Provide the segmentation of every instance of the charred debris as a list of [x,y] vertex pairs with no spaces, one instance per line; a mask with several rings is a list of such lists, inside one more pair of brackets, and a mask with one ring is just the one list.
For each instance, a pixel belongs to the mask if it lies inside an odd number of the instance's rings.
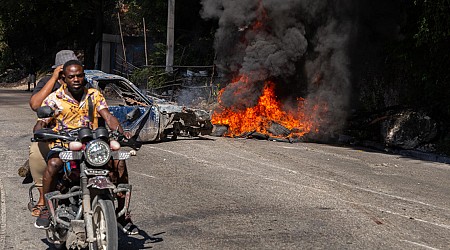
[[[310,133],[300,136],[295,136],[295,129],[291,130],[276,122],[271,122],[266,134],[254,131],[249,131],[233,137],[291,143],[304,142],[311,142],[358,146],[366,147],[387,152],[394,152],[398,150],[414,150],[426,153],[437,153],[439,150],[437,142],[445,133],[440,123],[425,112],[402,107],[391,107],[391,108],[369,113],[355,113],[349,117],[347,123],[342,130],[332,132],[328,134]],[[228,127],[224,125],[214,125],[211,136],[227,136]]]

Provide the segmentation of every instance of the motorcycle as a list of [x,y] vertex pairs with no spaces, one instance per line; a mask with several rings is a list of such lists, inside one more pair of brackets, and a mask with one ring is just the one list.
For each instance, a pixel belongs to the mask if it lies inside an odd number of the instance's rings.
[[[124,160],[130,158],[130,152],[120,151],[120,134],[116,131],[109,132],[105,127],[100,127],[94,130],[85,127],[66,131],[56,132],[50,129],[43,129],[35,131],[33,141],[57,141],[63,149],[58,156],[64,161],[64,167],[58,174],[56,191],[45,194],[46,203],[50,216],[50,226],[46,231],[46,238],[57,248],[67,247],[67,249],[85,248],[94,249],[118,249],[118,241],[117,218],[129,212],[129,208],[132,186],[128,184],[114,185],[109,177],[108,165],[113,160]],[[116,214],[116,199],[118,193],[125,194],[125,206]],[[38,118],[52,117],[53,113],[50,107],[43,107],[38,110]],[[34,185],[29,190],[29,201],[28,208],[30,209],[36,204],[33,194]]]

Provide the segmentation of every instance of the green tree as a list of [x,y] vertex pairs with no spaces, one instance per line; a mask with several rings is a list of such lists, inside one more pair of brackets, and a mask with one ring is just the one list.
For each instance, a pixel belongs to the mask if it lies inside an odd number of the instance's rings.
[[63,1],[59,0],[41,0],[37,1],[19,0],[2,0],[0,7],[0,20],[3,25],[3,40],[9,47],[15,63],[28,70],[37,70],[41,67],[51,65],[55,54],[58,50],[67,49],[80,50],[84,52],[86,66],[90,68],[94,66],[94,50],[96,42],[101,38],[103,23],[103,17],[104,13],[110,13],[115,5],[107,4],[102,0],[88,0],[84,1],[70,0]]
[[[199,0],[185,0],[176,2],[175,13],[175,37],[176,41],[175,52],[175,64],[182,65],[210,65],[214,59],[214,51],[213,47],[214,33],[217,24],[213,21],[205,21],[200,16],[201,5]],[[127,6],[127,11],[124,15],[124,19],[128,25],[125,25],[124,33],[128,35],[142,35],[142,17],[146,20],[147,35],[153,38],[157,44],[166,43],[167,9],[167,0],[157,0],[153,1],[141,0],[129,0],[124,2]],[[160,49],[155,46],[156,51]]]
[[414,3],[415,7],[420,11],[418,17],[417,23],[418,27],[417,32],[414,36],[417,42],[417,46],[421,46],[426,45],[433,53],[437,50],[441,49],[447,45],[448,46],[450,35],[450,17],[449,13],[450,9],[450,0],[436,0],[432,1],[426,0],[415,0]]
[[449,120],[450,116],[450,102],[448,97],[450,93],[448,86],[450,79],[448,72],[448,66],[450,63],[450,0],[437,0],[433,1],[425,0],[416,0],[411,7],[410,12],[412,27],[408,36],[411,48],[407,57],[410,59],[411,71],[414,78],[410,81],[414,84],[410,87],[415,90],[409,101],[418,107],[418,105],[431,107],[437,114],[444,114]]
[[[118,27],[117,13],[122,10],[122,6],[126,5],[127,11],[121,13],[123,27],[126,35],[142,35],[142,18],[145,18],[148,30],[147,35],[157,43],[165,43],[166,36],[167,0],[161,0],[150,1],[144,0],[122,0],[116,1],[94,0],[41,0],[37,1],[21,0],[2,0],[0,7],[0,21],[3,26],[2,40],[12,55],[9,59],[19,66],[28,70],[37,70],[52,64],[53,58],[57,51],[63,49],[70,49],[84,52],[84,62],[87,68],[93,68],[95,64],[94,57],[96,43],[101,39],[103,33],[119,34]],[[182,61],[176,62],[186,64],[190,63],[199,64],[211,63],[213,59],[212,38],[212,25],[201,20],[199,13],[201,7],[199,0],[186,0],[177,4],[176,9],[176,39],[177,49],[175,57]]]
[[[427,109],[434,117],[438,117],[450,124],[450,90],[448,86],[450,79],[448,72],[448,66],[450,62],[450,14],[450,0],[416,0],[403,2],[402,7],[405,11],[405,17],[403,22],[400,26],[400,33],[402,38],[386,43],[386,48],[380,55],[384,63],[377,68],[381,74],[376,77],[384,82],[382,89],[392,88],[399,92],[399,105]],[[376,79],[370,79],[370,83],[374,86],[378,83]]]
[[0,73],[4,71],[9,65],[10,60],[11,62],[10,56],[10,52],[9,48],[7,44],[4,40],[4,29],[2,23],[0,19]]

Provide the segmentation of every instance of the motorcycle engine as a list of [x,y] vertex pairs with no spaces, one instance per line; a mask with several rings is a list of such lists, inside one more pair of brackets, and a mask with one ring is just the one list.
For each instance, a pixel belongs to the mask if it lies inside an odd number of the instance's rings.
[[69,222],[74,219],[75,219],[76,213],[72,207],[71,206],[67,206],[63,204],[61,204],[56,208],[55,213],[57,217],[65,221]]

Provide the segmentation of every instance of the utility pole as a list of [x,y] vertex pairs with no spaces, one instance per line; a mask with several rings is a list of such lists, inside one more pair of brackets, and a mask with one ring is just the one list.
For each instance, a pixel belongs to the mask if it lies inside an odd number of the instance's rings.
[[175,0],[168,0],[168,9],[167,30],[167,41],[166,62],[166,66],[165,71],[168,72],[172,72],[173,70],[174,45],[174,29],[175,9]]
[[120,14],[118,11],[117,16],[118,14],[119,28],[120,34],[122,45],[123,55],[124,59],[123,60],[123,64],[122,66],[125,70],[126,76],[128,79],[128,67],[127,63],[125,47],[124,43],[123,34],[121,26]]
[[145,66],[148,66],[148,59],[147,46],[146,31],[145,18],[143,18],[143,25],[144,37],[144,41],[145,57]]

